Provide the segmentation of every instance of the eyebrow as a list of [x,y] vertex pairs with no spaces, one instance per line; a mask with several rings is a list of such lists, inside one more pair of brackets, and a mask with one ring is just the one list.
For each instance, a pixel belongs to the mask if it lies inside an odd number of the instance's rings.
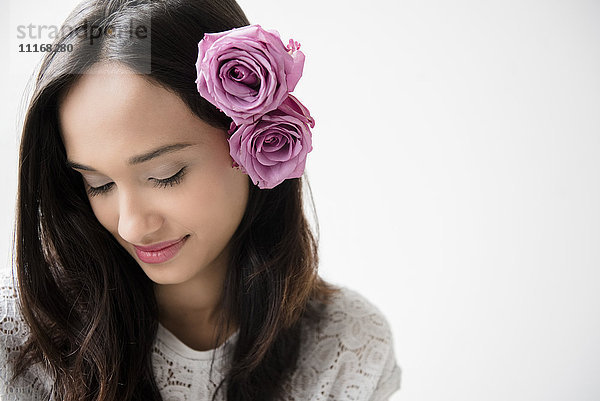
[[[140,164],[166,154],[178,151],[193,145],[195,145],[191,143],[175,143],[161,146],[143,154],[137,155],[130,158],[127,162],[129,166]],[[67,160],[67,166],[75,169],[79,169],[83,170],[96,172],[97,170],[91,167],[82,164]]]

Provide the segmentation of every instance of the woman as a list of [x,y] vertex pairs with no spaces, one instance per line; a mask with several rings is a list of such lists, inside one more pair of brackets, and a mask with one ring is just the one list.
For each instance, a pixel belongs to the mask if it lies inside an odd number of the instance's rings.
[[[328,284],[317,275],[318,245],[304,216],[301,177],[315,119],[291,93],[300,76],[304,57],[295,41],[281,52],[274,33],[251,25],[235,1],[143,1],[85,1],[67,18],[53,52],[46,54],[28,110],[21,139],[16,234],[16,278],[4,277],[0,293],[0,383],[3,400],[307,400],[329,399],[386,400],[400,385],[400,370],[396,364],[389,325],[378,309],[356,292]],[[228,71],[230,81],[217,91],[215,74],[217,38],[234,38],[229,50],[245,48],[250,36],[268,38],[267,52],[251,62],[241,54]],[[282,61],[276,84],[253,74],[263,70],[251,63],[269,58]],[[243,88],[238,100],[229,102],[230,94]],[[258,136],[258,123],[272,127]]]

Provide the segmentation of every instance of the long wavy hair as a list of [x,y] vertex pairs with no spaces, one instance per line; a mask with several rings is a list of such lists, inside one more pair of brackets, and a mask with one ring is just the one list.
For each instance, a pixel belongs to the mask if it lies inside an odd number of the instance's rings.
[[[52,397],[65,401],[162,400],[153,373],[151,353],[158,326],[158,308],[151,282],[135,260],[97,220],[91,207],[80,175],[68,167],[58,121],[58,108],[65,93],[85,70],[100,61],[117,61],[141,73],[143,77],[176,93],[198,117],[214,126],[227,130],[232,120],[199,95],[195,87],[197,46],[204,33],[223,31],[250,24],[235,0],[89,0],[81,3],[67,18],[54,47],[65,51],[47,52],[36,78],[34,92],[25,117],[19,152],[18,187],[14,247],[20,308],[31,332],[15,364],[13,379],[25,373],[32,364],[40,363],[53,379]],[[303,318],[319,319],[319,306],[325,305],[336,288],[318,276],[318,223],[310,190],[310,198],[316,223],[316,236],[303,213],[303,177],[287,180],[271,190],[260,190],[248,179],[250,194],[243,219],[231,239],[231,253],[220,302],[222,312],[215,347],[220,343],[234,321],[240,327],[231,366],[212,397],[222,390],[227,400],[273,400],[284,396],[286,380],[297,366]],[[127,29],[133,23],[149,27],[149,41],[133,41],[128,37],[104,34],[91,36],[92,29]]]

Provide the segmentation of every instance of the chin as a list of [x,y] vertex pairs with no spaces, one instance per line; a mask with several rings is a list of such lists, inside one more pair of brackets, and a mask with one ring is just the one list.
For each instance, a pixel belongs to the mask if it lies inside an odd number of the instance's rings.
[[165,285],[180,284],[189,280],[190,278],[185,272],[177,271],[177,267],[173,266],[164,265],[156,266],[146,265],[142,267],[142,268],[145,273],[150,280],[157,284],[161,285]]

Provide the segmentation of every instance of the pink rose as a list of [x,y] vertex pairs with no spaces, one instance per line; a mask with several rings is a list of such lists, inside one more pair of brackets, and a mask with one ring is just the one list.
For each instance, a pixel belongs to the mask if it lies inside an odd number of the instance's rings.
[[256,122],[237,126],[233,122],[228,133],[232,135],[228,139],[231,156],[244,173],[248,174],[254,183],[262,189],[270,189],[276,186],[287,178],[300,178],[304,170],[307,155],[312,149],[312,135],[310,129],[314,127],[315,122],[306,108],[299,100],[290,94],[278,108],[264,115]]
[[257,24],[216,33],[206,33],[198,45],[197,76],[196,84],[199,93],[228,116],[238,125],[252,123],[268,112],[276,109],[294,89],[302,74],[305,56],[299,49],[300,44],[290,39],[289,46],[285,46],[276,30],[266,30]]

